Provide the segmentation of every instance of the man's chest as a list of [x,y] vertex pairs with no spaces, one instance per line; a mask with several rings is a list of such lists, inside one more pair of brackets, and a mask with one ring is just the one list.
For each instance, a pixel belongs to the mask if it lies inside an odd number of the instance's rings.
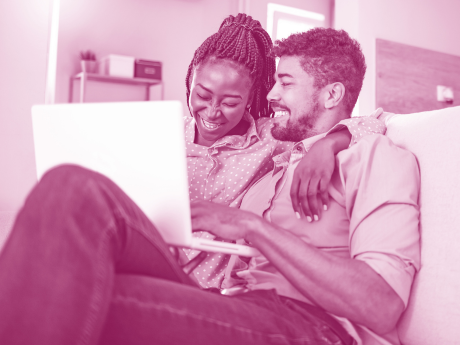
[[350,257],[349,250],[350,241],[349,236],[349,229],[350,223],[346,210],[343,196],[344,190],[338,175],[334,174],[332,182],[329,187],[330,203],[328,210],[321,213],[319,221],[308,222],[306,217],[297,218],[293,209],[290,195],[290,191],[295,165],[290,166],[275,172],[272,176],[267,176],[259,181],[246,196],[242,208],[248,209],[271,222],[294,234],[306,242],[324,250],[333,252],[345,257]]

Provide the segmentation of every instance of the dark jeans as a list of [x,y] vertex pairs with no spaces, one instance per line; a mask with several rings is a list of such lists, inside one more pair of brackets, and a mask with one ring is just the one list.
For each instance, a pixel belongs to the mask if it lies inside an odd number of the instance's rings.
[[184,274],[153,225],[133,202],[112,182],[100,174],[75,166],[62,166],[47,173],[31,192],[17,218],[11,234],[0,257],[0,344],[143,344],[341,344],[340,340],[322,320],[297,310],[290,300],[278,296],[272,291],[258,291],[231,297],[201,290]]

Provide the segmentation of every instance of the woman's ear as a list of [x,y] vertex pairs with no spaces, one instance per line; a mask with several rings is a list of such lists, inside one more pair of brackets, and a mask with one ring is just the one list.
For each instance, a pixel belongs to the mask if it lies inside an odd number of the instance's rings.
[[339,82],[335,82],[335,83],[330,84],[325,87],[325,107],[326,109],[330,109],[335,107],[339,105],[345,95],[346,90],[344,85],[343,84]]
[[246,108],[252,107],[251,106],[252,104],[254,99],[255,93],[255,89],[256,88],[252,87],[248,98],[248,102],[246,106]]

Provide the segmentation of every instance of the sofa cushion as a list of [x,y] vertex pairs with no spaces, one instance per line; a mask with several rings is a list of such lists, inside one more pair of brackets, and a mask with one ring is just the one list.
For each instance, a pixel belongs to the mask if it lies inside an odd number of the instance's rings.
[[0,211],[0,252],[3,247],[3,246],[7,239],[13,225],[16,213],[14,212],[4,211]]
[[441,110],[403,115],[396,115],[387,121],[387,135],[396,144],[413,152],[418,160],[421,173],[421,188],[420,197],[421,217],[420,221],[421,241],[421,259],[422,267],[415,279],[409,304],[398,325],[398,330],[402,343],[407,345],[440,344],[458,344],[460,337],[460,190],[460,106]]

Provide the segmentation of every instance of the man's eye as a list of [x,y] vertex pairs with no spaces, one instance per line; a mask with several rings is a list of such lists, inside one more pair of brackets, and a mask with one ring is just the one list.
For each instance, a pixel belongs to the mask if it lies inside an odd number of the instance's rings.
[[283,87],[286,86],[291,85],[291,83],[285,83],[281,82],[281,84]]

